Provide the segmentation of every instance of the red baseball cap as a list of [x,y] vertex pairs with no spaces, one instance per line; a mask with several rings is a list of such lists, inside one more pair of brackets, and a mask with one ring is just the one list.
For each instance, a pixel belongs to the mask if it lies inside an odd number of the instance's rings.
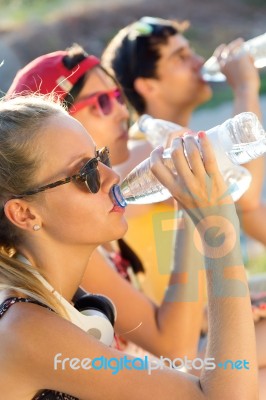
[[48,94],[52,92],[57,94],[62,101],[71,90],[75,84],[87,71],[100,64],[100,60],[96,56],[89,55],[71,69],[66,68],[63,62],[63,58],[68,55],[68,51],[57,51],[39,57],[27,64],[23,69],[19,70],[12,83],[7,93],[7,96],[12,96],[16,94],[28,94],[31,92],[36,92],[42,94]]

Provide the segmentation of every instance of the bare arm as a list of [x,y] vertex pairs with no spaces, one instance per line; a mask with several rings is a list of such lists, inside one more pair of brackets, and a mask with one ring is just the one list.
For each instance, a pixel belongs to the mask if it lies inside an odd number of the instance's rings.
[[[233,392],[238,394],[238,398],[242,398],[244,385],[248,390],[247,396],[257,398],[257,363],[255,351],[255,345],[254,328],[244,268],[241,259],[239,240],[238,223],[233,204],[225,197],[226,187],[216,168],[216,164],[213,153],[209,152],[209,143],[205,136],[200,135],[200,141],[204,162],[204,171],[202,171],[202,163],[192,137],[185,137],[184,141],[191,168],[187,164],[183,156],[183,147],[181,139],[176,139],[173,146],[173,151],[175,155],[174,161],[178,174],[180,186],[176,186],[176,176],[167,171],[163,171],[163,165],[156,164],[153,171],[178,200],[189,214],[194,222],[201,237],[205,257],[208,293],[210,331],[206,357],[215,357],[216,360],[245,359],[250,361],[250,375],[244,373],[240,375],[233,373],[226,375],[226,371],[218,368],[212,371],[203,371],[200,380],[204,393],[208,393],[210,399],[214,395],[215,385],[209,384],[212,380],[218,384],[224,381],[223,392],[217,398],[229,398]],[[198,187],[195,181],[198,177],[202,184]],[[245,382],[245,377],[250,379],[249,383]]]
[[[222,67],[222,72],[226,75],[228,83],[232,89],[234,97],[234,115],[243,112],[250,111],[256,114],[261,121],[261,112],[259,95],[260,83],[259,71],[254,67],[252,58],[247,54],[238,54],[237,51],[243,40],[237,39],[225,47],[219,47],[217,55]],[[261,200],[261,195],[264,177],[265,163],[265,158],[261,157],[245,165],[252,175],[252,181],[250,187],[237,203],[238,211],[242,228],[249,235],[266,245],[266,226],[259,221],[266,219],[266,207]]]

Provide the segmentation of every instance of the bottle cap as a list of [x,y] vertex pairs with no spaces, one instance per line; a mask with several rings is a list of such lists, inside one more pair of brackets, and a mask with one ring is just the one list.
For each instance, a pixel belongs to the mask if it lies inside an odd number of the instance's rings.
[[115,185],[111,188],[110,195],[111,197],[114,202],[119,206],[124,208],[125,206],[126,208],[127,203],[122,193],[119,185]]

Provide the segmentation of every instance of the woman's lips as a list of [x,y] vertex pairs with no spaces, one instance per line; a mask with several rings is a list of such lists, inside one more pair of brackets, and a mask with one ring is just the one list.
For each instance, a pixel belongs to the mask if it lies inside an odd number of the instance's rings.
[[110,212],[117,212],[123,214],[125,212],[125,208],[123,208],[117,205],[114,205],[114,206],[111,210]]

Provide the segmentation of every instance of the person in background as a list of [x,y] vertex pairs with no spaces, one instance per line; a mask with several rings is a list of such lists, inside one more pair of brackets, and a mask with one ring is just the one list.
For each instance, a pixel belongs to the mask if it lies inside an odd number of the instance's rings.
[[[258,398],[257,369],[254,330],[248,290],[239,243],[238,220],[233,201],[229,195],[225,196],[226,186],[218,169],[211,146],[203,131],[199,135],[201,155],[193,135],[175,139],[172,144],[171,154],[179,179],[163,165],[161,148],[151,153],[151,167],[153,172],[168,189],[191,219],[202,243],[203,253],[206,257],[210,324],[207,357],[215,361],[214,368],[202,370],[200,378],[161,367],[150,372],[139,368],[121,368],[116,375],[112,369],[95,370],[89,362],[104,357],[107,361],[116,360],[121,364],[124,354],[102,343],[69,321],[66,307],[71,309],[71,301],[81,282],[92,252],[100,244],[114,240],[124,235],[127,226],[122,209],[113,202],[109,192],[119,181],[118,175],[110,169],[107,149],[99,150],[85,128],[59,105],[38,96],[21,97],[0,101],[0,129],[1,151],[0,157],[1,235],[0,275],[1,279],[0,336],[1,396],[6,399],[28,400],[53,399],[137,399],[213,399],[253,400]],[[226,234],[228,247],[227,258],[219,248],[211,255],[209,247],[215,247],[216,233],[212,228],[218,224]],[[218,292],[213,273],[223,274],[226,267],[231,282],[219,282],[225,291]],[[228,359],[241,361],[241,368],[226,370],[217,366]],[[134,367],[134,358],[127,356],[129,365]],[[204,239],[208,231],[208,242]],[[177,325],[173,335],[177,333]],[[214,189],[209,193],[210,186]]]
[[[120,30],[111,40],[102,54],[102,64],[115,76],[122,88],[132,108],[138,115],[149,114],[154,117],[168,120],[183,126],[189,126],[192,114],[196,108],[211,99],[212,95],[211,85],[202,78],[201,70],[205,60],[194,52],[184,34],[187,22],[179,23],[175,21],[150,17],[144,17]],[[261,120],[261,113],[259,99],[260,80],[258,70],[254,67],[252,59],[248,54],[239,53],[239,49],[243,41],[239,38],[227,45],[221,45],[216,49],[215,54],[234,96],[233,105],[233,115],[246,111],[253,111]],[[264,158],[262,157],[245,165],[252,174],[252,182],[250,187],[237,203],[237,207],[242,227],[246,234],[266,245],[266,226],[260,222],[266,218],[266,206],[261,201],[261,194],[264,175]],[[141,222],[143,226],[147,220],[136,218],[130,228],[126,237],[129,244],[138,247],[139,256],[143,259],[147,274],[152,279],[157,298],[161,299],[165,286],[161,284],[163,275],[157,274],[147,260],[147,248],[145,240],[143,245],[137,227]],[[163,271],[167,274],[167,268]]]
[[[160,209],[171,210],[172,217],[179,221],[180,235],[176,243],[169,240],[169,256],[172,260],[173,271],[165,285],[166,292],[164,298],[157,304],[148,296],[140,292],[141,288],[138,280],[142,265],[135,253],[127,245],[125,241],[121,240],[102,244],[93,254],[83,278],[83,287],[90,292],[102,293],[113,299],[118,310],[116,329],[120,339],[118,343],[119,348],[125,351],[139,354],[141,348],[157,356],[164,354],[173,357],[186,355],[191,358],[196,356],[202,321],[204,269],[202,257],[195,247],[193,239],[194,227],[187,216],[177,218],[173,203],[169,205],[162,205]],[[65,51],[59,51],[43,55],[34,60],[18,72],[7,93],[9,97],[36,91],[43,94],[54,93],[63,101],[70,115],[79,121],[90,133],[98,147],[108,146],[112,165],[119,167],[129,160],[133,163],[138,156],[142,160],[148,156],[152,148],[146,143],[132,151],[128,145],[128,124],[129,114],[121,92],[116,83],[101,66],[99,59],[86,53],[80,46],[76,45]],[[183,285],[179,278],[187,273],[190,281]],[[121,250],[117,252],[117,242]],[[170,295],[175,301],[168,300]],[[146,212],[148,206],[141,212]]]
[[[212,93],[211,85],[202,78],[201,70],[205,60],[194,52],[184,34],[188,24],[174,21],[150,17],[144,17],[121,29],[111,40],[104,51],[101,58],[103,66],[116,78],[123,89],[131,107],[139,116],[146,113],[156,118],[168,120],[183,126],[188,126],[193,112],[198,106],[210,100]],[[223,44],[216,49],[214,53],[233,93],[233,115],[246,111],[253,111],[261,120],[261,113],[259,97],[260,79],[258,71],[254,66],[251,56],[239,51],[244,40],[238,39],[227,45]],[[242,228],[247,234],[266,245],[266,234],[265,225],[260,223],[266,217],[266,207],[261,201],[261,194],[264,175],[264,156],[244,165],[252,173],[252,183],[247,191],[236,204]],[[256,293],[251,299],[254,306],[254,321],[260,321],[255,325],[257,334],[257,348],[265,348],[264,330],[265,304],[265,293],[260,294]],[[137,225],[145,223],[144,219],[134,218],[135,229],[130,229],[126,237],[129,244],[138,247],[138,252],[141,258],[145,260],[146,246],[141,247]],[[163,297],[164,288],[160,274],[156,274],[149,263],[144,263],[147,276],[152,276],[154,290],[159,298]],[[260,371],[260,378],[261,382],[265,381],[265,369]],[[260,397],[265,398],[264,388]],[[134,125],[131,133],[135,134]],[[263,358],[260,365],[265,365]]]

